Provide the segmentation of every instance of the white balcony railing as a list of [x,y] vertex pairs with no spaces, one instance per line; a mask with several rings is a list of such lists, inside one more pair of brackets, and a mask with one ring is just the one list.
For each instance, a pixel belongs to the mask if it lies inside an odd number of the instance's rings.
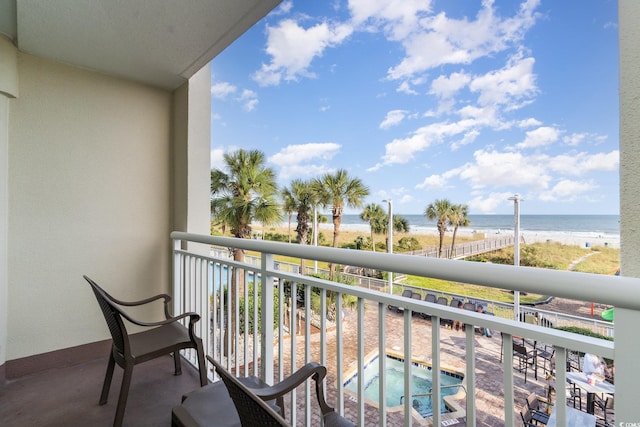
[[[407,373],[416,357],[429,360],[433,372],[439,372],[450,350],[440,336],[450,333],[440,327],[440,320],[449,319],[491,329],[494,333],[493,343],[500,341],[500,353],[512,356],[511,340],[516,336],[555,347],[555,366],[566,367],[568,353],[576,352],[596,354],[616,362],[616,421],[636,422],[633,400],[620,397],[637,395],[636,384],[640,384],[640,371],[626,368],[635,364],[635,355],[621,350],[627,339],[636,340],[633,324],[620,323],[620,318],[640,319],[640,280],[635,278],[606,276],[411,256],[199,235],[174,231],[174,290],[176,311],[195,311],[201,314],[200,331],[209,353],[240,375],[259,375],[268,382],[278,381],[311,359],[326,365],[329,371],[327,389],[335,409],[359,425],[387,425],[390,419],[404,418],[404,425],[424,422],[415,420],[412,399],[403,399],[401,412],[388,411],[385,405],[370,406],[364,397],[364,369],[372,349],[383,355],[392,348],[401,355]],[[362,287],[347,285],[276,269],[273,258],[278,255],[440,279],[607,304],[616,307],[616,343],[498,317],[409,299]],[[485,363],[486,355],[479,356],[474,328],[470,327],[455,339],[462,354],[453,361],[462,367],[465,380],[464,407],[467,425],[475,426],[484,406],[481,377],[502,376],[502,395],[490,397],[501,400],[504,411],[499,417],[508,426],[513,426],[523,403],[515,399],[513,358],[491,356],[497,370],[488,373],[475,366]],[[294,391],[288,405],[287,418],[304,425],[311,425],[315,410],[308,384],[299,397]],[[334,320],[320,315],[316,323],[301,320],[313,319],[312,288],[319,290],[319,313],[327,313],[333,300],[338,308],[346,298],[354,301],[346,319],[339,308]],[[433,375],[433,417],[425,422],[439,425],[448,417],[442,413],[440,376]],[[230,251],[219,248],[239,248],[260,254],[260,263],[238,263],[229,258]],[[378,357],[380,383],[379,402],[386,402],[385,357]],[[357,391],[354,396],[345,392],[348,371],[356,371]],[[555,369],[555,384],[566,384],[565,369]],[[403,396],[413,396],[410,376],[405,374]],[[557,405],[558,425],[565,425],[566,406]],[[556,387],[557,402],[565,402],[566,387]],[[432,321],[418,323],[412,314],[429,315]],[[398,315],[387,310],[388,305],[400,307],[404,314]],[[411,342],[418,332],[423,333],[418,343]],[[240,310],[240,299],[250,309]]]

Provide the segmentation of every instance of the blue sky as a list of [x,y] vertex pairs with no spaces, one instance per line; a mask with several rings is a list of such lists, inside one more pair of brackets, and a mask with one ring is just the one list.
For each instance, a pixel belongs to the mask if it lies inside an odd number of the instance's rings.
[[285,1],[212,61],[212,168],[223,168],[222,153],[244,148],[261,150],[277,173],[280,186],[288,185],[292,178],[310,179],[343,167],[370,188],[369,204],[392,198],[396,214],[422,214],[428,204],[440,198],[469,205],[470,214],[512,214],[514,204],[507,199],[517,192],[522,196],[521,214],[619,214],[619,141],[617,1],[613,0],[484,0],[363,0]]

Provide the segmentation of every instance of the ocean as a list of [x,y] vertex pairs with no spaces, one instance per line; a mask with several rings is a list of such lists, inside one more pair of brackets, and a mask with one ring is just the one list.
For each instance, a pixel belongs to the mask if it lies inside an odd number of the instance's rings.
[[[586,236],[619,236],[620,232],[619,215],[520,215],[520,229],[522,233],[559,234],[565,234]],[[470,232],[474,231],[479,233],[496,234],[504,232],[512,232],[514,228],[514,215],[468,215],[471,226],[459,229]],[[415,232],[426,231],[432,232],[436,231],[436,221],[430,221],[423,215],[409,215],[397,214],[407,219],[411,231]],[[360,219],[359,215],[345,215],[342,220],[342,224],[349,228],[359,228],[364,227],[368,228],[368,224]],[[330,220],[330,213],[325,215]]]

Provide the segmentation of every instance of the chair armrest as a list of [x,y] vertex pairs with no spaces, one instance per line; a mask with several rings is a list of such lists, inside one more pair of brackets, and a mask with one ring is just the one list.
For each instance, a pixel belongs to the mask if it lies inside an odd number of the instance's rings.
[[110,295],[109,296],[113,301],[119,305],[126,306],[137,306],[146,304],[155,301],[159,299],[164,299],[164,305],[168,304],[171,300],[171,296],[164,294],[159,294],[142,300],[136,301],[125,301],[119,300],[115,298]]
[[189,324],[190,334],[194,324],[195,323],[200,320],[200,315],[194,312],[187,312],[174,317],[170,317],[166,319],[161,321],[151,322],[145,322],[135,319],[125,312],[120,309],[120,314],[126,319],[131,322],[139,326],[150,327],[154,327],[166,325],[180,320],[189,317]]
[[326,375],[326,369],[325,367],[314,362],[309,362],[287,378],[275,385],[262,388],[251,388],[251,391],[260,397],[264,400],[276,399],[283,396],[300,385],[310,377],[312,377],[317,382],[322,381]]

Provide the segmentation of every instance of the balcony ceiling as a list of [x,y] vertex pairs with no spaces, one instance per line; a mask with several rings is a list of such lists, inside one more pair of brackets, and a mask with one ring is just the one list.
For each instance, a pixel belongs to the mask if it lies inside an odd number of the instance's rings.
[[[178,87],[276,6],[281,0],[101,0],[57,0],[53,1],[33,0],[0,0],[0,15],[6,15],[0,22],[0,31],[15,40],[20,51],[61,62],[168,89]],[[15,21],[6,18],[7,14],[13,14]]]

